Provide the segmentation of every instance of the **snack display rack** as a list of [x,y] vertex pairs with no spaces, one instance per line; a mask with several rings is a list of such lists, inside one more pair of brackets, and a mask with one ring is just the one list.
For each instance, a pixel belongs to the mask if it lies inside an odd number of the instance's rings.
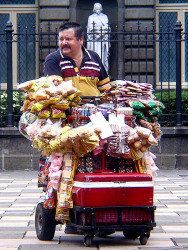
[[[69,83],[64,82],[58,77],[54,76],[43,79],[22,84],[19,88],[25,90],[28,94],[22,108],[23,114],[20,120],[20,132],[32,142],[34,147],[43,152],[44,156],[40,163],[39,179],[39,187],[43,187],[46,193],[45,200],[37,205],[35,217],[35,226],[38,239],[43,240],[53,240],[57,224],[67,224],[77,234],[82,234],[84,238],[84,246],[91,246],[95,236],[104,237],[117,231],[122,231],[126,239],[134,239],[139,238],[141,244],[145,246],[152,230],[156,226],[154,213],[156,208],[153,197],[154,190],[153,179],[157,169],[154,160],[155,156],[150,151],[150,146],[156,146],[162,134],[156,117],[160,114],[161,103],[153,99],[151,84],[138,84],[127,81],[121,81],[119,85],[112,82],[112,89],[106,92],[100,97],[86,97],[91,102],[82,104],[79,92]],[[99,99],[105,100],[101,105]]]

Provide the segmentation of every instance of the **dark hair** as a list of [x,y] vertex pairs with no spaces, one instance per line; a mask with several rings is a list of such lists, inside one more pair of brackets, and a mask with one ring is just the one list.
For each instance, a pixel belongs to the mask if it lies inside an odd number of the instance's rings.
[[59,32],[60,32],[67,29],[73,28],[75,32],[75,37],[79,40],[82,36],[83,38],[83,30],[80,24],[79,24],[75,22],[67,22],[63,24],[59,27]]

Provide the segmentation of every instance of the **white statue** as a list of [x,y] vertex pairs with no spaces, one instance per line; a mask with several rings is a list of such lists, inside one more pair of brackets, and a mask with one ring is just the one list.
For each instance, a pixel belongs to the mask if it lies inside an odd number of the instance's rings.
[[87,49],[95,51],[101,58],[102,61],[104,66],[108,73],[109,66],[108,61],[110,43],[109,42],[109,31],[110,33],[109,23],[107,15],[103,14],[102,11],[102,6],[99,2],[94,4],[93,14],[89,16],[88,20],[87,31],[88,35],[87,36]]

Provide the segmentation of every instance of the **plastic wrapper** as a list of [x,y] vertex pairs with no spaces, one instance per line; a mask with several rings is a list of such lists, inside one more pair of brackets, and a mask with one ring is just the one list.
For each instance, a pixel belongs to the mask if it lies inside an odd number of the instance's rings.
[[53,105],[52,104],[52,109],[56,109],[67,110],[69,107],[69,101],[64,99],[61,100],[57,103]]
[[17,86],[18,89],[21,89],[27,91],[31,88],[34,83],[34,81],[27,81],[23,83],[22,83]]
[[155,109],[150,109],[148,112],[149,115],[153,116],[157,116],[159,111],[157,108],[153,108]]
[[118,133],[115,134],[107,139],[108,143],[107,144],[107,153],[106,151],[107,155],[109,155],[114,157],[118,157],[120,153],[120,138]]
[[146,174],[151,174],[152,176],[156,176],[157,174],[158,167],[156,165],[154,161],[154,160],[156,157],[155,155],[150,152],[146,152],[143,156],[141,162],[143,168],[143,172],[148,173]]
[[145,120],[141,119],[139,119],[138,122],[141,126],[147,128],[151,130],[153,129],[152,124]]
[[64,155],[60,154],[53,153],[49,158],[49,162],[51,163],[49,169],[49,183],[52,185],[53,189],[57,190],[59,186],[60,178],[61,180],[62,170],[61,172],[63,160],[63,156]]
[[38,117],[33,114],[29,112],[24,112],[20,118],[18,126],[18,128],[21,134],[25,136],[28,140],[29,138],[29,137],[26,130],[28,126],[35,122],[37,118]]
[[61,148],[67,149],[66,150],[67,152],[72,151],[72,145],[73,143],[71,139],[70,141],[70,139],[67,132],[66,133],[62,133],[60,138],[60,142]]
[[[137,158],[143,153],[147,152],[151,146],[152,145],[157,145],[157,141],[154,137],[151,130],[140,126],[138,126],[133,129],[132,129],[130,134],[129,135],[126,139],[129,146],[132,150],[131,153],[133,152],[132,156],[136,158],[134,159],[139,159],[141,158]],[[135,155],[138,154],[138,157]]]
[[49,163],[48,158],[49,157],[45,157],[41,156],[40,158],[39,165],[38,180],[38,187],[42,187],[46,188],[49,180],[48,176],[49,172],[50,161]]
[[160,124],[156,122],[154,123],[152,123],[153,135],[158,141],[159,141],[162,135],[162,132],[160,128]]
[[131,107],[135,110],[141,110],[145,108],[145,107],[142,103],[137,101],[132,101],[134,102],[130,102]]
[[65,114],[64,110],[58,109],[52,109],[52,118],[56,119],[59,118],[66,118],[66,114]]
[[147,106],[152,109],[153,108],[157,108],[157,106],[156,102],[152,101],[148,101]]
[[59,87],[54,86],[56,85],[51,85],[51,86],[45,89],[45,91],[48,95],[52,96],[56,96],[56,95],[60,94],[60,92],[58,88]]
[[73,150],[79,157],[81,157],[88,153],[89,151],[86,150],[88,149],[85,149],[81,143],[80,139],[81,138],[77,137],[72,144]]
[[58,201],[56,210],[56,214],[55,216],[56,220],[60,221],[63,223],[67,220],[69,220],[69,209],[73,207],[72,194],[71,195],[72,190],[74,175],[76,171],[78,161],[78,157],[75,155],[71,153],[68,153],[64,154],[64,166],[62,171],[62,175],[61,182],[59,186],[58,193]]
[[47,100],[46,101],[46,105],[50,106],[48,105],[54,105],[61,101],[62,100],[62,96],[60,95],[52,97],[51,97]]
[[55,209],[57,205],[57,192],[53,187],[51,183],[50,185],[50,181],[47,186],[47,189],[44,201],[43,206],[45,209]]
[[159,101],[155,101],[155,102],[159,108],[163,109],[161,110],[165,109],[165,105],[161,102]]
[[133,113],[134,115],[141,119],[144,119],[145,117],[144,113],[141,111],[135,111],[134,109]]
[[34,105],[35,101],[31,101],[30,99],[25,99],[22,108],[21,106],[21,111],[25,112],[30,110],[32,105],[33,103]]
[[96,134],[92,134],[94,135],[91,135],[86,138],[80,137],[81,139],[81,143],[84,148],[87,152],[93,151],[98,145],[99,147],[99,138]]
[[61,126],[61,122],[56,122],[54,123],[50,120],[48,118],[45,124],[40,130],[38,134],[39,136],[44,137],[54,137],[58,135],[60,135],[60,134],[62,130]]
[[52,152],[56,152],[54,151],[59,150],[61,145],[60,144],[60,136],[55,136],[54,138],[50,140],[49,145],[51,149]]
[[45,119],[49,118],[51,114],[51,110],[49,109],[44,109],[40,111],[37,118],[40,119]]
[[33,103],[31,106],[31,111],[32,113],[36,113],[40,111],[47,106],[45,105],[41,102],[36,102],[38,103]]
[[30,140],[34,140],[35,136],[38,135],[39,132],[43,127],[45,123],[45,120],[41,119],[38,119],[36,120],[26,128],[26,132],[30,139]]
[[44,89],[40,89],[38,90],[34,93],[34,94],[33,98],[38,101],[41,100],[45,100],[50,98],[50,97],[46,92]]

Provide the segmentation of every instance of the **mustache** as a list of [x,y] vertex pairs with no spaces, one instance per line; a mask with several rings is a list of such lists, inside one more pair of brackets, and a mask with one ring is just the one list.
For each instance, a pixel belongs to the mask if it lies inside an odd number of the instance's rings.
[[70,48],[71,47],[67,45],[63,45],[65,46],[62,46],[62,49],[66,48]]

